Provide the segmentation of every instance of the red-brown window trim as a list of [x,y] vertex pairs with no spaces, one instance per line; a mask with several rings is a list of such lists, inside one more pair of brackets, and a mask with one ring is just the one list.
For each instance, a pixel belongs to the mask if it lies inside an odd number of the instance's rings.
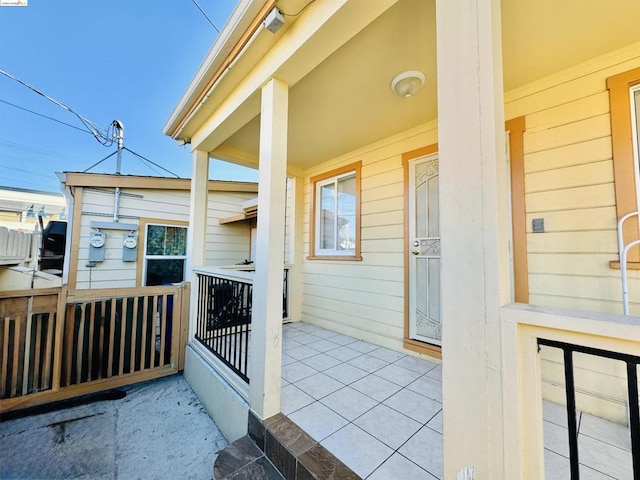
[[[629,91],[631,87],[640,84],[640,67],[607,78],[607,87],[609,91],[613,161],[617,218],[620,218],[626,214],[637,210],[637,189],[634,162],[630,99],[629,98]],[[636,216],[625,222],[623,232],[625,243],[638,238],[638,220]],[[640,249],[636,248],[630,250],[628,258],[628,268],[635,269],[640,269]],[[610,261],[611,268],[619,268],[619,261]]]
[[[361,172],[362,162],[359,161],[354,163],[340,167],[316,176],[310,178],[310,224],[309,247],[309,254],[307,259],[312,260],[322,260],[357,261],[362,260],[361,253]],[[355,172],[356,208],[355,216],[356,220],[355,233],[356,237],[355,242],[355,250],[354,255],[339,255],[334,256],[326,255],[316,255],[315,251],[316,209],[316,186],[318,182],[353,171]]]

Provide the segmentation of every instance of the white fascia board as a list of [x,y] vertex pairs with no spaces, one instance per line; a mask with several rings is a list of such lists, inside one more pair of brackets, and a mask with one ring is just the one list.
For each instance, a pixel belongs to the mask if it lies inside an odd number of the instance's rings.
[[[192,149],[201,148],[208,151],[214,150],[229,134],[220,128],[227,122],[233,123],[231,130],[246,123],[247,118],[252,118],[260,112],[259,96],[253,96],[287,63],[290,67],[287,78],[279,79],[292,86],[394,4],[398,0],[369,0],[365,2],[348,2],[348,0],[325,0],[313,4],[306,15],[301,17],[279,42],[257,63],[251,72],[237,85],[235,90],[223,100],[219,107],[199,126],[191,137]],[[315,50],[315,59],[303,58],[297,56],[304,46],[312,43]],[[317,35],[325,28],[332,32],[330,36]],[[241,111],[241,107],[246,107],[246,111]]]
[[240,0],[234,9],[204,60],[163,127],[163,134],[168,135],[177,128],[181,120],[211,78],[225,60],[256,16],[264,4],[264,0]]

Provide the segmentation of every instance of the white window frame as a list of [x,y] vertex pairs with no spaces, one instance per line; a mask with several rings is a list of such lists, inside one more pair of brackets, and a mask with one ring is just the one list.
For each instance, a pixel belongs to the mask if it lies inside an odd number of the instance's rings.
[[[337,210],[338,206],[337,199],[339,180],[353,177],[357,181],[357,174],[356,170],[351,170],[335,176],[322,180],[316,182],[315,191],[316,196],[315,201],[315,207],[316,211],[314,212],[316,229],[315,244],[315,254],[318,256],[356,256],[356,250],[355,244],[357,235],[354,235],[354,248],[347,250],[321,248],[321,241],[323,237],[322,232],[322,221],[321,217],[322,205],[322,188],[328,185],[334,184],[334,203],[335,207],[334,216],[334,231],[336,246],[338,239],[338,214]],[[357,203],[357,193],[355,200]],[[357,217],[357,207],[355,214]]]
[[[146,276],[148,260],[184,260],[184,266],[186,267],[187,256],[185,251],[185,255],[147,255],[148,232],[149,226],[158,226],[185,229],[188,235],[188,227],[183,225],[178,225],[161,223],[157,223],[146,223],[144,229],[144,246],[143,255],[142,276],[141,281],[143,286],[147,286],[146,281]],[[186,272],[185,268],[183,267],[183,281],[185,280]]]

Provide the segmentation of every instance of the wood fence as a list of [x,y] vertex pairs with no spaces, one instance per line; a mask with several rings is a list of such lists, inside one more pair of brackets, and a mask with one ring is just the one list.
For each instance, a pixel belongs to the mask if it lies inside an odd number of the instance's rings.
[[32,255],[32,243],[34,241],[34,234],[31,232],[21,232],[14,230],[10,230],[6,227],[0,225],[0,265],[8,265],[20,263],[29,260]]
[[0,411],[8,411],[79,396],[176,373],[183,368],[188,319],[189,283],[176,286],[146,287],[94,290],[67,290],[66,286],[49,289],[39,289],[0,293],[0,344],[2,361],[0,383]]

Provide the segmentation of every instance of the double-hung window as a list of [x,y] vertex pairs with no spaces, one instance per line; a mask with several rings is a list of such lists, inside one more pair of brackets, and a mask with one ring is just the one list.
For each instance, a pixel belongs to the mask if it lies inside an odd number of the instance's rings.
[[144,253],[144,285],[149,286],[162,285],[184,281],[186,256],[187,228],[180,226],[156,224],[146,224],[146,243]]
[[335,259],[360,259],[360,163],[357,163],[311,178],[313,206],[312,217],[312,229],[310,251],[310,258],[326,258],[331,257]]

